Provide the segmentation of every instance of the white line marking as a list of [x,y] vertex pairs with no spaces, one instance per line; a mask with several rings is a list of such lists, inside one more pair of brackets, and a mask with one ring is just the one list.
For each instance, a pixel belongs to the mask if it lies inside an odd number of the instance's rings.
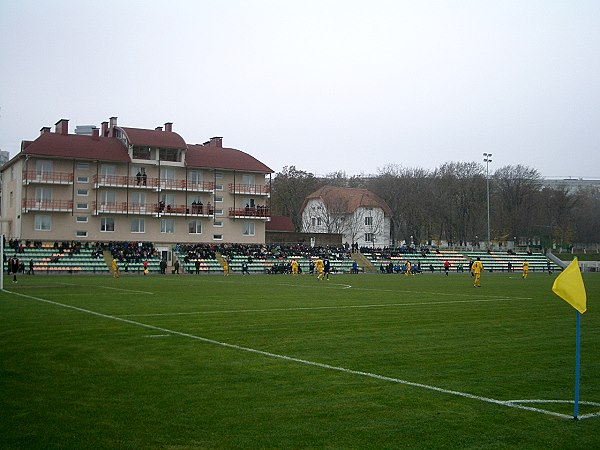
[[[168,329],[98,312],[41,298],[5,290],[7,293],[69,309],[96,316],[125,323],[132,325],[183,337],[227,348],[305,365],[351,374],[423,389],[441,393],[498,405],[518,409],[535,412],[565,419],[572,419],[572,416],[522,405],[514,401],[504,401],[491,398],[414,382],[372,373],[355,370],[278,354],[219,341],[178,331]],[[600,412],[579,416],[579,420],[593,417],[600,417]]]
[[151,335],[147,335],[143,337],[150,338],[163,337],[172,336],[169,334],[155,334]]
[[190,312],[168,313],[132,314],[119,315],[121,317],[140,317],[163,316],[203,315],[242,313],[271,312],[301,311],[316,310],[358,309],[369,308],[402,307],[406,306],[410,307],[415,306],[431,306],[453,304],[457,304],[487,302],[497,302],[515,300],[514,298],[497,298],[493,299],[463,300],[452,301],[400,303],[373,304],[357,305],[329,306],[302,307],[280,308],[256,309],[225,310],[215,311],[198,311]]
[[126,289],[113,287],[105,286],[91,286],[95,288],[100,288],[112,290],[127,292],[138,293],[149,295],[154,295],[154,293],[152,292],[143,291]]

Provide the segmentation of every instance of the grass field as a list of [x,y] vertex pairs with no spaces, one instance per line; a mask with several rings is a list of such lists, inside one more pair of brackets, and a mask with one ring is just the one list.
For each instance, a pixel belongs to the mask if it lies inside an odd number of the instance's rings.
[[0,294],[0,448],[414,448],[600,448],[600,274],[583,274],[588,296],[588,312],[582,316],[581,396],[580,421],[573,420],[576,310],[550,292],[554,276],[534,273],[525,281],[517,274],[483,274],[481,289],[473,289],[470,275],[339,275],[324,283],[308,276],[123,276],[117,280],[107,276],[21,276],[16,286],[5,276],[5,291]]

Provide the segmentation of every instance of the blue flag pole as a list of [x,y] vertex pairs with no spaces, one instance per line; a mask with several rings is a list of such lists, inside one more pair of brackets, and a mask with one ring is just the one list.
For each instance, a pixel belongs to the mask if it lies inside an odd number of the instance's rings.
[[580,318],[581,314],[576,310],[576,354],[575,377],[575,385],[574,408],[574,419],[577,420],[578,418],[579,388],[580,370]]

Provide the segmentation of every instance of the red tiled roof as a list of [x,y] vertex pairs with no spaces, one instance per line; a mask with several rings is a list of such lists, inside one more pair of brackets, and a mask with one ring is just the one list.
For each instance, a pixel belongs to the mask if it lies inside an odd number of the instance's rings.
[[186,165],[191,167],[208,168],[235,170],[264,173],[273,173],[273,170],[252,156],[242,151],[230,148],[215,147],[190,144],[186,155]]
[[279,231],[294,232],[295,228],[293,223],[290,217],[284,216],[272,216],[270,221],[265,223],[265,229],[268,231]]
[[24,141],[23,144],[22,154],[29,155],[97,160],[125,162],[130,161],[127,150],[117,138],[99,137],[95,139],[91,136],[70,134],[66,135],[48,132],[42,134],[35,140],[30,142]]
[[391,216],[391,210],[386,202],[370,191],[366,189],[356,188],[348,188],[332,186],[324,186],[306,197],[302,209],[306,207],[308,200],[313,199],[321,199],[332,202],[340,201],[345,203],[349,214],[360,207],[374,207],[381,208],[386,216]]
[[123,131],[130,145],[143,146],[162,148],[186,149],[187,145],[182,137],[178,134],[174,132],[124,127],[116,127]]

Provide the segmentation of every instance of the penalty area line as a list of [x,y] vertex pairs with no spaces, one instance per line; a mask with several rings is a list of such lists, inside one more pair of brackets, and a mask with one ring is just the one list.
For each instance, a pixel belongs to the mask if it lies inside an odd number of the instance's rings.
[[[521,400],[517,404],[515,400],[506,401],[438,387],[373,373],[356,370],[274,353],[219,341],[203,337],[135,321],[121,317],[105,314],[83,308],[7,290],[7,293],[33,300],[111,320],[171,335],[183,337],[226,348],[290,362],[363,377],[390,382],[440,393],[497,405],[544,414],[564,419],[572,419],[572,416],[529,406],[523,405],[525,401]],[[579,417],[580,420],[592,417],[598,417],[600,413],[594,413]]]

